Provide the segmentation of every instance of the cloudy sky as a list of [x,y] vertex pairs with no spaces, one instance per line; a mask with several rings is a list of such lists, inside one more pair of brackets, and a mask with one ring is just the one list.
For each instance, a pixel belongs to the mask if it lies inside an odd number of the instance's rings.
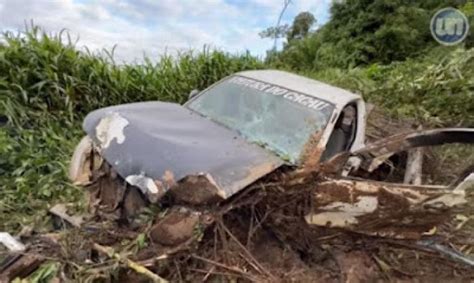
[[[117,60],[129,62],[142,59],[144,53],[152,58],[165,52],[172,53],[178,50],[193,48],[201,49],[205,44],[231,52],[240,52],[248,50],[255,55],[263,56],[266,50],[272,47],[272,40],[262,39],[257,35],[263,28],[275,25],[284,0],[101,0],[0,0],[0,29],[5,30],[14,30],[23,29],[25,22],[33,21],[48,31],[59,31],[66,28],[73,36],[79,36],[78,45],[92,50],[109,49],[117,44],[115,54]],[[282,23],[290,23],[296,14],[302,11],[309,11],[314,14],[319,24],[328,20],[328,11],[331,0],[292,0],[292,4],[288,8]]]

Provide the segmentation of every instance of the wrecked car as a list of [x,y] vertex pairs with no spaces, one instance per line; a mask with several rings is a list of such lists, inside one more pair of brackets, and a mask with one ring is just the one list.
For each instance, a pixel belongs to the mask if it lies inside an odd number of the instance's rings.
[[84,182],[82,169],[86,152],[93,146],[118,174],[130,184],[139,187],[143,194],[149,196],[150,201],[156,201],[169,190],[170,177],[175,182],[182,182],[191,177],[200,178],[209,183],[209,197],[226,199],[284,164],[298,165],[302,163],[305,148],[310,140],[317,136],[314,146],[325,149],[322,159],[326,159],[341,151],[353,151],[362,147],[364,143],[364,121],[365,105],[361,97],[344,90],[288,73],[277,71],[250,71],[236,74],[217,83],[193,97],[184,105],[161,102],[146,102],[115,106],[94,111],[87,116],[84,122],[84,129],[88,135],[77,148],[71,163],[71,179],[77,183]]
[[[87,134],[78,145],[73,155],[69,174],[73,183],[93,188],[94,204],[128,217],[148,203],[155,203],[171,198],[173,203],[191,207],[211,205],[229,199],[267,175],[283,168],[297,173],[318,172],[329,174],[316,192],[315,201],[317,206],[304,217],[309,224],[358,230],[370,234],[391,235],[391,229],[369,226],[360,227],[359,218],[364,218],[376,223],[375,218],[386,218],[392,223],[401,223],[401,217],[413,217],[431,211],[427,206],[449,207],[466,202],[463,191],[441,186],[430,186],[390,183],[363,179],[367,174],[376,170],[395,153],[418,147],[458,142],[474,143],[474,129],[441,129],[398,134],[373,144],[365,145],[366,105],[361,96],[321,82],[286,72],[270,70],[240,72],[226,78],[199,92],[192,92],[188,101],[183,105],[156,101],[135,103],[108,107],[91,112],[84,120],[83,127]],[[396,208],[407,206],[412,214],[395,214]],[[199,221],[193,212],[187,212],[187,221]],[[420,233],[432,227],[426,224]],[[119,182],[119,186],[106,183]],[[465,179],[472,183],[472,176]],[[104,175],[113,177],[104,180]]]

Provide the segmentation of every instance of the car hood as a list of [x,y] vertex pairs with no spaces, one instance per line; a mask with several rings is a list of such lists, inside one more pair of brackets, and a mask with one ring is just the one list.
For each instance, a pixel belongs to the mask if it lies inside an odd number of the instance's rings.
[[131,176],[143,176],[154,181],[161,181],[171,174],[176,182],[188,176],[198,175],[205,175],[209,177],[217,188],[219,196],[225,199],[229,197],[270,172],[281,166],[284,162],[274,154],[259,146],[247,141],[237,133],[178,104],[161,102],[144,102],[108,107],[91,112],[84,120],[83,128],[92,139],[99,149],[103,157],[125,180],[129,181]]

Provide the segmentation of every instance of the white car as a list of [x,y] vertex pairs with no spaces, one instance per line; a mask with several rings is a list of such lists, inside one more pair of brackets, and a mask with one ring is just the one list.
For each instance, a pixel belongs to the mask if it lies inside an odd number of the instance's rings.
[[[452,192],[448,187],[412,186],[404,184],[382,183],[353,177],[365,177],[375,171],[395,153],[417,147],[456,142],[474,143],[474,129],[442,129],[401,133],[366,146],[364,142],[366,117],[365,103],[360,95],[314,80],[286,72],[270,70],[240,72],[225,78],[200,92],[193,92],[188,102],[183,105],[154,101],[128,104],[108,107],[91,112],[85,119],[83,127],[87,135],[76,148],[70,167],[70,178],[75,183],[92,188],[94,200],[103,209],[129,217],[146,204],[160,201],[192,207],[206,207],[227,200],[272,172],[298,172],[318,171],[334,178],[330,184],[332,190],[324,190],[326,202],[306,217],[307,223],[359,229],[357,219],[368,214],[388,220],[402,221],[396,211],[401,204],[396,196],[401,194],[407,207],[427,205],[428,201],[439,200],[441,204],[449,207],[465,202],[463,196],[456,193],[446,198],[435,197]],[[393,196],[393,204],[377,198],[387,195]],[[414,189],[419,196],[411,198],[410,191]],[[412,212],[429,211],[411,209]],[[374,231],[372,226],[367,232]]]

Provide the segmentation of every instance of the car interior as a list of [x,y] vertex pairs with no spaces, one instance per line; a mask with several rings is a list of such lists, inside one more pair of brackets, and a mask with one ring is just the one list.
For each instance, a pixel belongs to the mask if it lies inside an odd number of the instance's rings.
[[357,113],[356,106],[352,104],[348,104],[342,111],[335,124],[334,129],[328,141],[325,152],[323,154],[321,159],[322,161],[326,160],[330,158],[338,153],[348,150],[352,144],[355,138],[356,129],[357,121]]

